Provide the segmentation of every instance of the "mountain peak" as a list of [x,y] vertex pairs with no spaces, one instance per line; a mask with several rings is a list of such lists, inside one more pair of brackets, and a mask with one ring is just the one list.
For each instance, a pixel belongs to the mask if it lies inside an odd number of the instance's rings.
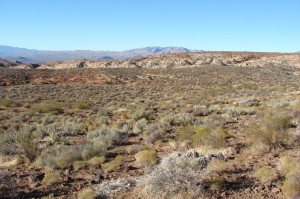
[[2,58],[11,61],[20,61],[26,63],[39,63],[51,61],[62,61],[76,59],[104,60],[108,59],[107,58],[115,60],[122,60],[130,58],[136,58],[141,57],[158,54],[184,53],[189,52],[197,52],[199,51],[189,49],[182,47],[160,47],[156,46],[141,48],[134,49],[122,51],[96,51],[86,50],[64,51],[56,51],[36,50],[0,45],[0,58]]

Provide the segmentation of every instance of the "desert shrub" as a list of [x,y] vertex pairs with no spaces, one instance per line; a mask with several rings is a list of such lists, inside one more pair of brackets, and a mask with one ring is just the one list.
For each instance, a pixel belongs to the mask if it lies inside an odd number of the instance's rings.
[[82,160],[82,157],[80,151],[83,150],[79,147],[71,146],[64,146],[53,150],[53,151],[41,156],[39,159],[39,161],[43,163],[45,166],[55,169],[64,169],[69,167],[73,162],[77,161]]
[[225,178],[221,176],[212,176],[208,181],[210,185],[210,189],[215,190],[219,190],[223,188],[226,182],[226,178]]
[[226,141],[225,139],[227,134],[225,130],[219,127],[210,127],[206,128],[195,126],[187,126],[185,127],[180,127],[177,133],[177,138],[179,141],[183,141],[187,140],[191,141],[194,147],[207,146],[214,148],[221,148],[226,146]]
[[175,125],[175,117],[172,115],[168,115],[160,119],[160,121],[159,121],[161,125],[164,130],[168,130],[171,129],[172,126]]
[[96,138],[99,140],[101,140],[106,143],[110,147],[115,145],[119,145],[127,142],[128,136],[128,131],[123,129],[119,129],[111,128],[103,127],[105,128],[100,128],[90,132],[87,135],[88,139],[92,140]]
[[96,196],[96,194],[93,190],[89,189],[86,189],[79,191],[77,197],[79,199],[94,199],[98,198]]
[[276,171],[275,173],[274,169],[267,167],[262,167],[258,169],[257,169],[255,173],[255,177],[262,183],[264,184],[269,183],[271,183],[276,177]]
[[300,196],[300,173],[298,169],[297,171],[291,172],[286,175],[282,188],[283,193],[286,197],[290,199],[299,198]]
[[72,136],[80,134],[82,130],[82,124],[81,124],[77,122],[65,121],[67,122],[63,122],[59,123],[59,128],[58,126],[59,132],[60,130],[62,134],[66,136],[68,136],[72,135]]
[[244,108],[240,107],[225,107],[220,111],[224,114],[226,114],[232,117],[237,117],[243,115],[252,115],[256,113],[254,109],[252,108],[247,108],[249,107]]
[[139,120],[134,124],[133,129],[133,133],[138,134],[142,133],[145,129],[148,123],[148,121],[144,118]]
[[108,144],[100,138],[96,138],[92,140],[91,143],[86,144],[81,151],[81,155],[84,160],[87,160],[92,157],[97,156],[105,156],[107,152],[108,146]]
[[80,134],[82,130],[82,125],[78,123],[67,121],[65,122],[54,123],[46,126],[40,126],[37,128],[36,135],[38,135],[38,137],[43,138],[46,136],[49,136],[50,140],[54,143],[60,143],[58,142],[66,143],[68,142],[69,136],[74,136]]
[[145,133],[146,137],[145,139],[147,143],[153,143],[158,140],[166,138],[166,134],[164,130],[161,127],[159,123],[152,123],[154,124],[149,124],[146,128],[146,129]]
[[131,114],[131,118],[137,121],[144,118],[145,118],[146,120],[149,115],[145,110],[138,110],[136,111]]
[[62,135],[57,132],[50,132],[49,135],[49,137],[52,143],[57,143],[61,141],[63,137]]
[[81,124],[77,122],[65,121],[63,122],[58,122],[48,125],[43,126],[39,126],[37,130],[39,132],[37,133],[43,136],[41,137],[44,137],[51,134],[52,133],[59,134],[62,136],[73,136],[81,133],[82,131],[82,124]]
[[271,113],[267,114],[259,124],[253,124],[252,128],[249,129],[249,131],[252,131],[253,135],[251,138],[252,142],[254,145],[261,144],[267,147],[268,151],[269,150],[284,148],[288,146],[292,138],[288,130],[291,126],[291,117],[285,113],[283,112],[279,112],[277,113]]
[[198,116],[207,116],[213,112],[213,110],[208,108],[207,106],[203,105],[194,105],[193,108],[192,113],[193,111],[193,115],[197,117]]
[[102,167],[103,171],[108,172],[116,171],[119,170],[122,163],[124,159],[124,156],[120,155],[119,154],[116,158],[109,162],[102,165]]
[[205,169],[207,165],[211,160],[211,158],[207,158],[203,156],[199,156],[199,154],[193,151],[191,151],[186,154],[173,153],[162,159],[160,163],[154,167],[150,173],[144,177],[143,188],[143,194],[148,198],[192,198],[201,195],[201,191],[203,191],[204,187]]
[[48,125],[54,123],[55,119],[55,116],[51,115],[45,115],[47,116],[43,117],[41,123],[43,126]]
[[154,150],[143,150],[145,151],[141,151],[134,155],[134,156],[136,160],[135,165],[139,167],[144,167],[150,165],[148,166],[156,164],[158,160],[158,156],[156,151]]
[[187,126],[192,124],[192,122],[193,122],[191,117],[187,115],[183,114],[176,114],[175,116],[176,120],[175,118],[175,124],[179,126]]
[[38,156],[39,152],[36,141],[33,138],[33,133],[29,131],[11,131],[13,132],[9,132],[0,135],[0,153],[5,154],[18,154],[23,155],[26,157],[31,161],[32,161]]
[[238,105],[243,107],[247,107],[258,106],[260,102],[259,100],[254,98],[249,98],[251,99],[245,99],[238,102]]
[[42,181],[43,184],[47,184],[49,185],[57,183],[59,180],[60,182],[60,176],[59,174],[55,172],[50,172],[52,173],[46,173]]

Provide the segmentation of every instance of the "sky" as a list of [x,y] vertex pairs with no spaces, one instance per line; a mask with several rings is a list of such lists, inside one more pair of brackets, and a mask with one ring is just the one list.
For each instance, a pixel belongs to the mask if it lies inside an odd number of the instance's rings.
[[291,52],[300,51],[300,0],[294,0],[0,0],[0,45],[5,45],[43,50],[122,50],[154,46],[159,46],[163,47],[172,46],[184,47],[192,49],[218,51],[245,51],[278,52]]

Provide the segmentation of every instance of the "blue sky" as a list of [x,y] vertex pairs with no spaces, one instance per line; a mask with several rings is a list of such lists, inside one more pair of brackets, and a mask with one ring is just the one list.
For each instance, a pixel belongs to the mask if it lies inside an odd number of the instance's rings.
[[300,0],[294,0],[161,0],[0,0],[0,45],[6,45],[46,50],[121,50],[151,46],[178,46],[201,50],[232,51],[260,51],[289,52],[300,51]]

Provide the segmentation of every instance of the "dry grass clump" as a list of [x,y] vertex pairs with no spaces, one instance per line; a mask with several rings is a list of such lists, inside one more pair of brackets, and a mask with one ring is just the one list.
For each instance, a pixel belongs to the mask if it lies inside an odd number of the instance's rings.
[[98,166],[98,167],[104,163],[106,159],[104,158],[106,157],[94,157],[88,160],[82,161],[75,161],[72,165],[75,170],[85,169],[86,168],[90,166]]
[[294,160],[291,156],[284,156],[280,158],[277,164],[277,168],[282,175],[285,175],[291,172],[296,169],[299,169],[299,163]]
[[17,100],[9,99],[0,99],[0,107],[3,106],[4,107],[8,107],[21,106],[20,102],[15,101]]
[[145,151],[141,151],[134,155],[134,156],[136,160],[135,165],[138,167],[144,167],[150,165],[148,166],[156,164],[158,160],[158,156],[156,151],[154,150],[143,150]]
[[286,198],[288,198],[292,199],[300,197],[300,164],[294,159],[290,156],[284,156],[280,158],[277,165],[277,168],[281,174],[285,176],[285,179],[283,183],[282,191]]
[[210,184],[210,189],[213,190],[218,190],[222,189],[225,186],[226,180],[227,179],[221,176],[217,175],[215,176],[213,176],[209,179],[208,180],[209,186]]
[[48,102],[41,104],[39,104],[31,108],[32,112],[37,113],[35,112],[42,113],[47,113],[60,114],[64,112],[64,109],[62,108],[66,107],[66,104],[61,102],[53,101],[48,101]]
[[178,130],[177,137],[178,140],[183,141],[187,140],[191,142],[194,147],[207,146],[214,148],[221,148],[226,146],[226,142],[225,137],[226,139],[227,134],[225,130],[219,127],[209,127],[207,128],[195,126],[188,126],[184,127],[180,127]]
[[111,161],[106,163],[102,165],[102,168],[104,172],[110,172],[119,170],[122,163],[124,159],[124,156],[120,155],[119,154],[116,158]]
[[51,185],[56,183],[59,182],[61,178],[60,179],[60,174],[59,174],[55,172],[50,172],[52,173],[46,173],[42,181],[43,184]]
[[44,166],[51,167],[49,168],[56,169],[65,169],[69,167],[74,162],[82,160],[81,150],[79,147],[73,146],[65,146],[58,148],[48,153],[42,155],[38,158],[37,162],[39,162]]
[[87,161],[75,161],[72,165],[74,169],[75,170],[79,170],[85,168],[89,165]]
[[92,190],[90,189],[86,189],[79,191],[77,195],[77,198],[80,199],[96,199],[97,197],[96,193]]
[[295,171],[288,173],[285,177],[285,179],[283,183],[282,189],[283,193],[288,199],[292,199],[299,198],[300,196],[300,174],[299,170],[295,170]]
[[106,159],[106,158],[102,156],[100,157],[94,157],[89,160],[88,161],[89,164],[92,165],[100,165],[104,163]]
[[105,143],[101,142],[94,142],[96,143],[76,146],[63,146],[55,149],[47,153],[42,154],[38,159],[35,164],[43,166],[46,166],[55,169],[64,169],[70,167],[74,163],[79,168],[85,164],[85,162],[81,160],[87,160],[95,156],[101,156],[105,155],[107,150],[107,146]]
[[257,169],[254,176],[263,184],[271,183],[275,178],[276,180],[277,175],[276,171],[274,169],[267,167],[259,167],[261,168]]
[[212,160],[209,164],[208,163],[207,170],[210,172],[214,172],[219,173],[226,170],[227,168],[228,170],[228,167],[225,161],[223,160],[217,159]]
[[88,108],[88,104],[84,101],[77,101],[73,103],[73,106],[76,108],[80,109],[84,109]]

